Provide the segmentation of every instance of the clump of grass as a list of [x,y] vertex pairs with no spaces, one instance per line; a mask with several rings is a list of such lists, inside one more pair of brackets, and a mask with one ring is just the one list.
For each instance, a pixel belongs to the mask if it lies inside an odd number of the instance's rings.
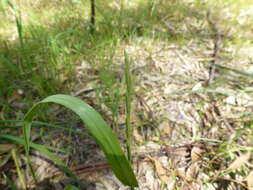
[[100,78],[103,83],[104,84],[100,87],[102,88],[97,89],[97,97],[99,97],[100,103],[104,104],[109,110],[111,112],[112,122],[112,126],[115,131],[117,132],[120,107],[122,99],[121,92],[121,85],[117,80],[117,76],[110,69],[112,65],[108,65],[106,64],[103,68],[99,70],[99,74]]

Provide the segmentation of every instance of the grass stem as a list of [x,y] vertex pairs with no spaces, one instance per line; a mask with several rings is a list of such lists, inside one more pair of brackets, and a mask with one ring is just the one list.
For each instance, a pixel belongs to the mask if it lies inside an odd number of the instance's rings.
[[131,108],[132,90],[132,82],[130,70],[130,63],[128,55],[124,51],[125,61],[125,73],[126,91],[126,102],[125,100],[126,108],[126,129],[127,147],[127,153],[128,159],[131,164],[132,161],[131,149],[132,135],[131,116]]

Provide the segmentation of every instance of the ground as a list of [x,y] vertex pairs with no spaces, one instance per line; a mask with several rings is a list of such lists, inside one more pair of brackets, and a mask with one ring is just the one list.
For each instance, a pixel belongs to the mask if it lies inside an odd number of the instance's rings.
[[[0,79],[0,88],[5,89],[1,94],[1,117],[3,121],[10,118],[21,119],[30,103],[53,93],[68,93],[82,99],[100,111],[116,132],[124,149],[126,144],[124,134],[126,112],[124,106],[125,87],[124,66],[126,55],[129,59],[133,81],[132,119],[133,133],[134,170],[139,183],[139,190],[182,189],[252,189],[252,142],[253,136],[252,113],[252,90],[253,64],[252,43],[253,29],[251,25],[253,9],[250,1],[170,1],[119,1],[108,0],[104,5],[97,1],[97,22],[95,34],[90,34],[89,27],[88,1],[62,1],[46,2],[36,1],[18,5],[22,7],[23,29],[23,38],[15,30],[15,13],[0,15],[12,21],[9,23],[0,21],[3,26],[0,32],[3,43],[1,61],[4,63],[2,67],[6,73]],[[84,182],[86,189],[129,189],[121,184],[109,169],[102,153],[92,138],[56,129],[35,129],[34,135],[38,142],[66,150],[67,154],[57,153]],[[62,189],[72,181],[61,175],[56,167],[46,160],[38,152],[34,152],[33,161],[43,189]],[[56,121],[79,132],[86,132],[80,120],[60,107],[49,108],[48,114],[42,114],[40,119],[52,123]],[[8,65],[13,62],[20,65],[20,71]],[[12,82],[8,76],[17,74]],[[12,179],[16,179],[14,169]],[[215,73],[209,72],[214,67]],[[6,155],[0,154],[3,160]],[[23,63],[29,63],[29,67]],[[37,135],[39,131],[43,135]]]

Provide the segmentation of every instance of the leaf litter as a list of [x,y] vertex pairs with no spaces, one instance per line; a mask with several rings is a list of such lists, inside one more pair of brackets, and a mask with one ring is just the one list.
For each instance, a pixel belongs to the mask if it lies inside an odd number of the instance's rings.
[[[205,45],[193,40],[184,46],[178,46],[176,43],[172,45],[161,42],[153,42],[151,50],[145,50],[145,43],[149,43],[143,40],[141,45],[133,42],[123,46],[133,60],[132,69],[135,79],[135,93],[137,98],[134,101],[135,111],[144,113],[144,117],[141,121],[150,121],[147,126],[143,126],[134,130],[135,148],[137,151],[141,147],[142,152],[146,152],[146,158],[134,165],[135,172],[139,181],[139,190],[150,189],[154,190],[163,189],[168,189],[170,190],[178,188],[187,189],[219,189],[224,180],[216,175],[225,171],[222,169],[230,160],[221,161],[223,153],[218,151],[221,144],[235,138],[237,130],[241,129],[241,116],[238,120],[238,112],[251,112],[246,105],[250,105],[251,94],[244,91],[240,92],[233,86],[238,82],[226,83],[220,83],[219,78],[224,76],[218,76],[214,83],[218,83],[218,87],[211,87],[213,91],[221,89],[229,94],[226,96],[217,96],[214,100],[210,99],[209,94],[187,93],[178,94],[174,92],[196,90],[205,88],[204,82],[208,80],[207,58],[211,56],[211,51],[202,51],[209,48]],[[108,189],[108,186],[113,189],[126,189],[119,184],[115,178],[107,178],[111,173],[106,172],[101,177],[109,184],[101,186],[99,182],[95,182],[97,189]],[[229,182],[230,174],[223,174],[228,175],[227,180],[230,188],[246,188],[246,183],[239,174],[237,179],[232,178]],[[250,158],[250,153],[240,156],[228,166],[228,169],[236,169],[245,164]],[[162,143],[167,149],[166,160],[160,161],[164,155],[150,156],[150,150],[157,152],[163,152],[162,146],[156,146],[157,142]],[[118,56],[115,66],[120,70],[123,57],[120,60]],[[231,62],[221,57],[219,61],[226,65],[231,66]],[[248,148],[249,138],[242,144],[238,137],[238,144],[247,146]],[[251,175],[246,178],[249,189]],[[218,165],[221,169],[215,169],[209,164]],[[230,100],[232,96],[237,97],[233,102]],[[159,129],[160,134],[156,134],[155,129]],[[246,81],[243,85],[250,85]],[[151,144],[147,143],[147,140],[151,140]],[[158,126],[148,126],[152,124]],[[245,56],[240,58],[244,60]],[[220,152],[219,156],[215,155]],[[225,74],[229,77],[229,73]]]
[[[137,158],[134,165],[135,173],[139,181],[139,190],[179,189],[219,189],[227,182],[230,189],[234,188],[241,189],[245,188],[252,189],[252,165],[248,164],[252,159],[252,147],[252,138],[252,126],[250,117],[252,117],[252,92],[246,90],[251,86],[252,80],[243,78],[239,75],[228,70],[220,70],[211,86],[206,87],[205,82],[209,79],[208,64],[212,57],[213,40],[194,38],[181,45],[176,42],[167,42],[151,39],[146,39],[139,37],[126,44],[121,44],[118,48],[114,62],[115,72],[124,73],[122,66],[124,58],[122,52],[126,51],[133,61],[131,66],[135,81],[135,97],[134,102],[135,112],[143,114],[139,120],[146,124],[134,129],[135,149],[136,155],[145,154]],[[77,165],[84,162],[89,165],[95,167],[87,173],[81,171],[78,175],[85,181],[87,189],[116,189],[121,190],[128,189],[122,185],[106,167],[96,170],[97,164],[103,160],[102,152],[98,150],[96,145],[91,139],[74,137],[75,149],[69,160],[70,164]],[[219,64],[236,69],[251,72],[252,68],[248,61],[253,59],[250,47],[243,47],[239,49],[231,43],[227,42],[226,47],[223,47],[219,56]],[[77,78],[79,82],[76,86],[78,90],[72,94],[80,96],[88,90],[89,94],[85,98],[93,99],[97,96],[92,89],[96,88],[98,78],[87,61],[82,61],[77,69]],[[45,161],[39,156],[32,157],[33,163],[37,166],[38,176],[42,179],[55,173],[52,164]],[[233,159],[231,154],[220,151],[221,147],[225,147],[229,150],[234,149],[241,155]],[[244,175],[226,172],[230,170],[240,170],[244,165],[248,174]],[[62,140],[57,143],[60,148],[69,141],[58,133],[58,138]],[[210,88],[212,93],[189,93],[201,89]],[[214,99],[209,96],[223,90],[227,95],[217,95]],[[183,24],[180,33],[189,28],[188,24]],[[236,28],[232,28],[228,35],[233,35],[237,33]],[[63,188],[61,183],[56,183],[53,188],[58,189]],[[231,17],[229,10],[222,10],[227,17]],[[90,71],[94,74],[90,79],[85,77]],[[243,22],[244,15],[241,15],[239,22]],[[62,181],[64,177],[57,178],[56,181]],[[245,113],[247,116],[240,116],[239,113]],[[240,153],[248,149],[248,153]],[[250,123],[248,129],[244,127]],[[226,176],[226,180],[219,175]],[[158,154],[152,155],[153,151]],[[85,79],[85,86],[82,85]]]

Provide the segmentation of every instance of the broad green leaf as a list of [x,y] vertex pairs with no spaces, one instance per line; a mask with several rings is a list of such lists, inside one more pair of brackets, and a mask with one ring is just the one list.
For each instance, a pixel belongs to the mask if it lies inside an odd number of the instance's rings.
[[64,106],[68,108],[80,116],[80,117],[85,124],[89,131],[95,139],[100,146],[104,153],[111,168],[118,179],[125,185],[135,187],[139,186],[132,169],[121,148],[118,140],[116,136],[111,129],[103,119],[99,113],[97,112],[90,106],[79,99],[68,95],[64,95],[58,94],[60,95],[56,95],[50,96],[46,98],[32,107],[25,116],[24,121],[24,125],[23,129],[25,141],[25,146],[26,152],[29,152],[30,146],[31,146],[30,141],[30,134],[31,126],[33,118],[37,112],[40,104],[47,103],[56,103]]

